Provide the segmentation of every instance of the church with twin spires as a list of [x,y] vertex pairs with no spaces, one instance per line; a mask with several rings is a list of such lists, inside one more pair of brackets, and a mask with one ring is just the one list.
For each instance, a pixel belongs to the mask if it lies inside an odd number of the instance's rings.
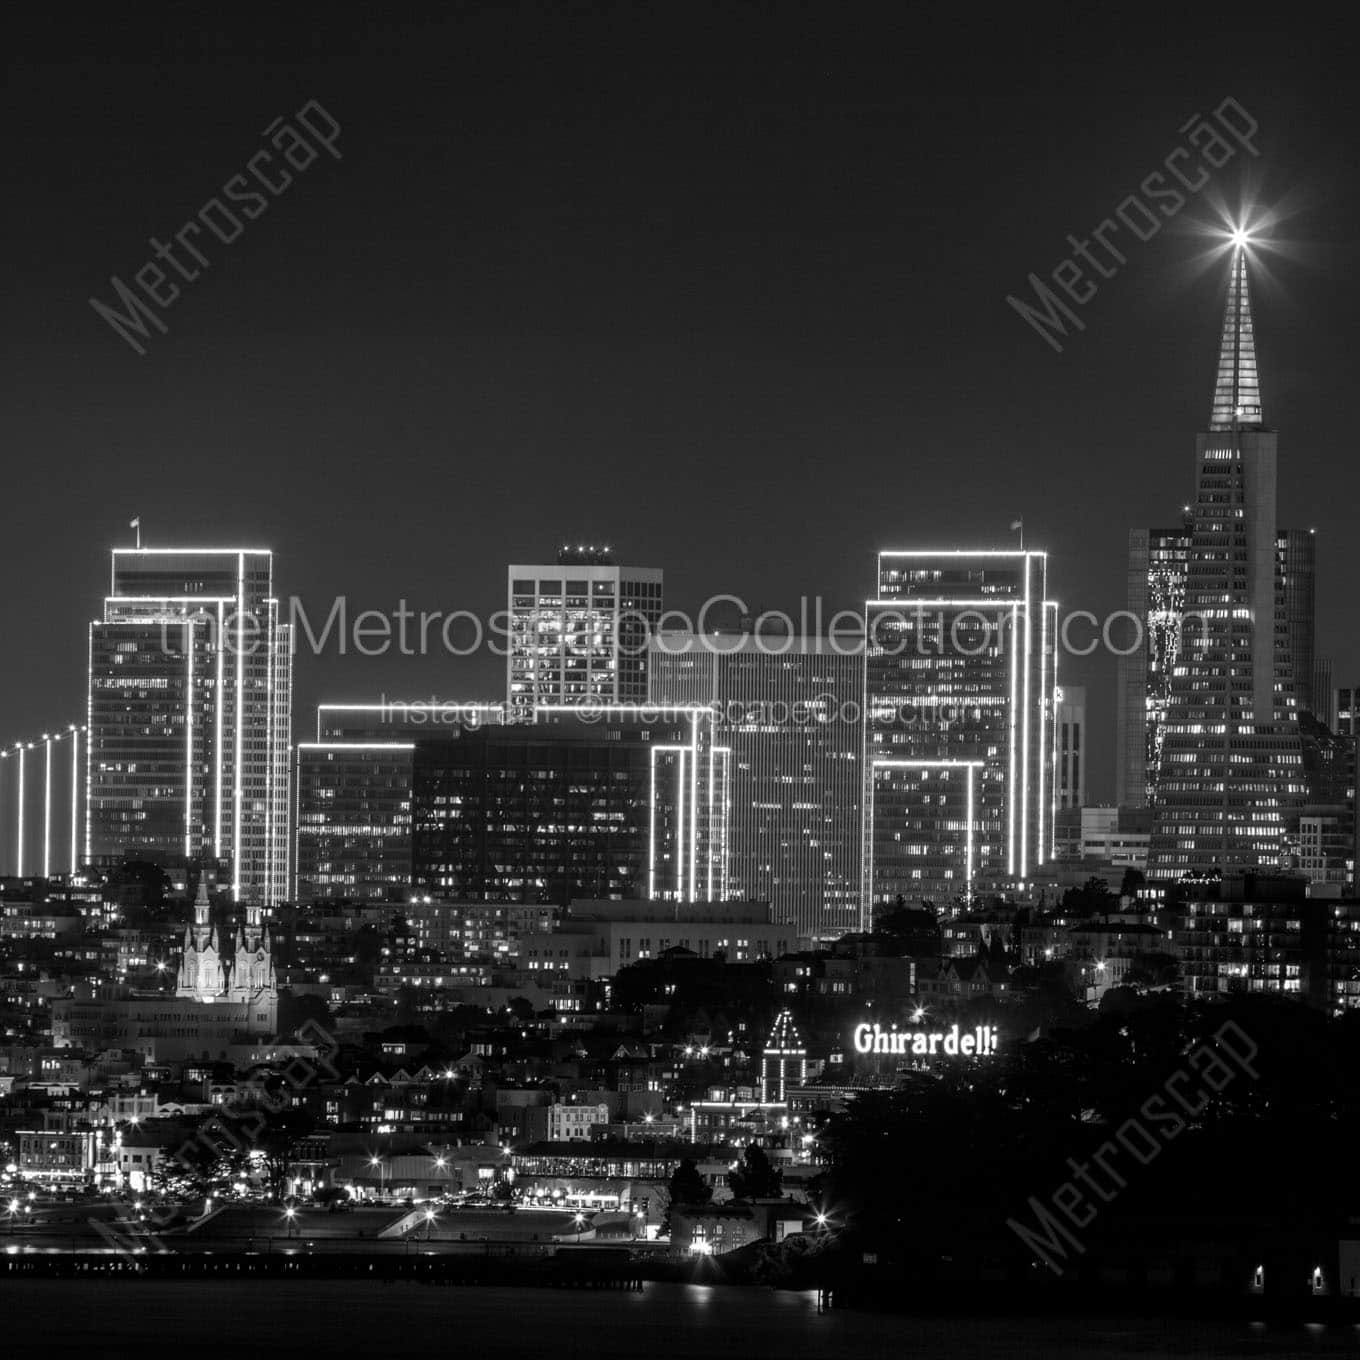
[[149,1061],[225,1060],[244,1045],[248,1050],[277,1036],[278,990],[270,934],[258,906],[247,906],[244,921],[219,936],[204,882],[200,880],[191,921],[187,924],[174,997],[120,987],[108,994],[74,994],[52,1002],[54,1046],[99,1051],[110,1048],[141,1052]]
[[220,940],[217,927],[212,920],[205,879],[200,879],[191,922],[186,923],[182,955],[177,980],[176,997],[203,1004],[244,1008],[242,1031],[252,1034],[273,1034],[277,1015],[277,987],[269,928],[261,919],[261,908],[248,904],[244,920],[230,936]]

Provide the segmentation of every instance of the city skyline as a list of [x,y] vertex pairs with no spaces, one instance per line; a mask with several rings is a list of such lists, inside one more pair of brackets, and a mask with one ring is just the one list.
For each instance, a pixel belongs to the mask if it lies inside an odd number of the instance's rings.
[[[976,98],[931,82],[905,93],[886,58],[904,29],[867,25],[851,44],[864,79],[812,74],[799,41],[781,34],[772,60],[750,24],[735,23],[726,52],[656,86],[608,59],[630,39],[621,29],[582,61],[600,93],[581,116],[586,158],[571,175],[555,167],[577,139],[552,125],[546,94],[517,80],[511,111],[464,58],[457,91],[356,74],[370,53],[343,40],[325,68],[286,24],[276,44],[234,36],[229,51],[258,71],[259,87],[242,96],[232,56],[202,56],[171,89],[143,81],[145,105],[121,111],[107,59],[131,34],[73,48],[73,99],[11,157],[22,186],[62,162],[73,168],[14,224],[33,270],[17,281],[9,312],[14,389],[54,397],[11,408],[6,445],[45,453],[16,467],[10,491],[30,505],[62,506],[57,524],[14,523],[13,552],[59,559],[37,592],[4,600],[0,625],[18,637],[70,609],[94,617],[98,559],[138,516],[149,542],[265,541],[300,597],[490,611],[501,605],[504,562],[530,559],[566,532],[610,536],[623,557],[666,567],[670,602],[687,608],[740,582],[759,607],[791,608],[804,593],[853,609],[877,548],[903,542],[1003,544],[1016,515],[1052,557],[1055,597],[1103,614],[1124,605],[1118,527],[1171,522],[1190,491],[1181,439],[1202,417],[1202,372],[1218,339],[1203,330],[1223,291],[1200,231],[1246,209],[1280,217],[1257,297],[1273,420],[1289,432],[1293,477],[1281,504],[1281,522],[1317,528],[1323,562],[1318,628],[1336,642],[1337,684],[1360,667],[1343,624],[1357,583],[1346,547],[1349,413],[1321,397],[1346,391],[1344,348],[1330,340],[1356,311],[1342,225],[1350,220],[1344,81],[1308,80],[1309,100],[1293,100],[1280,72],[1333,59],[1291,38],[1282,46],[1218,34],[1213,52],[1157,52],[1155,86],[1131,81],[1108,52],[1046,94],[999,60]],[[88,307],[249,155],[260,128],[315,97],[348,132],[235,246],[211,251],[212,264],[164,317],[170,329],[140,358]],[[1184,140],[1181,125],[1232,95],[1261,123],[1260,158],[1242,151],[1081,310],[1086,326],[1055,355],[1004,302]],[[32,716],[10,741],[66,722],[78,695],[61,693],[80,641],[58,637],[26,669],[0,677],[0,711]],[[1091,692],[1093,797],[1113,794],[1111,660],[1067,673]],[[500,689],[496,663],[448,665],[426,664],[414,691],[492,698]],[[820,92],[797,152],[808,173],[792,187],[787,121],[746,111],[781,107],[802,77]],[[341,698],[403,692],[392,668],[339,657]],[[226,470],[209,502],[154,474],[171,457]],[[616,489],[671,471],[674,507],[648,496],[645,529],[626,526],[638,498]],[[447,31],[502,52],[498,21],[479,16]],[[530,64],[565,35],[549,21],[521,37]],[[321,667],[299,664],[300,712],[324,698]],[[694,555],[690,527],[702,517],[722,548]],[[910,183],[898,167],[923,143],[938,149]],[[743,528],[749,506],[772,510],[757,544]],[[446,534],[438,504],[463,506],[460,532]],[[70,372],[80,372],[92,399],[66,401]],[[822,555],[809,559],[803,525],[811,515]],[[350,307],[366,322],[360,338],[340,319]],[[57,469],[93,460],[74,486]],[[376,38],[389,56],[412,33]],[[1074,123],[1070,109],[1086,93],[1090,116]],[[1023,204],[1023,226],[997,230]]]
[[[456,1340],[488,1360],[590,1346],[604,1357],[875,1356],[1347,1353],[1360,1327],[1360,1200],[1347,1173],[1360,1132],[1360,652],[1353,351],[1360,94],[1342,12],[956,9],[459,1],[386,10],[21,9],[7,27],[0,168],[7,194],[0,483],[5,512],[0,671],[0,1282],[15,1353],[144,1352],[187,1305],[304,1354]],[[240,1359],[239,1327],[206,1325],[191,1345]]]

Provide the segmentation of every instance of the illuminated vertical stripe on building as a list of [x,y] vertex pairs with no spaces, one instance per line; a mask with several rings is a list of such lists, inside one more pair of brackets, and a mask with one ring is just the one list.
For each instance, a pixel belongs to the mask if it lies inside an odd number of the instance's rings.
[[215,769],[214,857],[221,860],[222,852],[223,770],[222,766],[223,748],[224,666],[225,615],[224,603],[219,601],[217,606],[216,653],[216,673],[214,757]]
[[72,739],[70,805],[70,871],[73,875],[79,870],[78,828],[80,731],[73,724],[70,729]]
[[25,790],[25,764],[26,754],[24,745],[21,741],[18,745],[18,792],[16,826],[16,875],[22,879],[24,871],[24,839],[25,833],[24,812]]
[[974,870],[974,780],[977,766],[970,764],[968,778],[966,812],[966,891],[970,902],[972,897]]
[[[870,899],[872,888],[873,779],[869,756],[871,740],[871,717],[869,707],[869,661],[872,645],[870,633],[870,604],[866,602],[864,613],[863,678],[860,724],[862,733],[860,782],[861,794],[861,826],[859,864],[860,884],[860,932],[867,931],[871,914]],[[879,578],[875,588],[875,594],[882,588],[882,552],[879,556]]]
[[[277,647],[275,603],[271,597],[266,603],[267,628],[270,641],[266,680],[266,714],[267,730],[266,748],[265,865],[265,893],[266,905],[273,901],[275,894],[274,872],[275,868],[274,824],[274,808],[276,741],[274,714],[274,675]],[[272,587],[272,560],[270,586]]]
[[711,740],[710,745],[708,765],[708,833],[706,838],[708,843],[706,883],[708,901],[714,901],[714,871],[715,859],[713,842],[714,838],[715,763],[716,747]]
[[243,759],[243,717],[245,674],[244,669],[244,627],[245,553],[238,553],[238,591],[235,604],[237,629],[235,765],[233,783],[233,843],[232,888],[234,901],[240,901],[242,816],[243,806],[242,771]]
[[1008,733],[1009,751],[1006,795],[1008,836],[1007,873],[1014,875],[1016,868],[1015,842],[1016,836],[1016,809],[1015,805],[1016,769],[1016,741],[1018,682],[1018,668],[1019,648],[1017,644],[1018,606],[1013,604],[1011,608],[1011,680]]
[[691,730],[689,777],[690,807],[690,821],[688,847],[690,896],[687,900],[693,901],[698,900],[697,854],[699,817],[698,772],[699,762],[698,713],[690,714]]
[[186,742],[184,836],[184,850],[186,861],[193,858],[192,837],[193,771],[194,750],[193,745],[193,700],[194,678],[193,649],[194,642],[192,617],[188,617],[184,624],[186,663]]
[[656,775],[656,764],[657,750],[653,747],[650,752],[649,838],[648,900],[656,900],[656,790],[657,786]]
[[1026,554],[1022,563],[1025,577],[1024,592],[1024,676],[1023,680],[1021,813],[1020,826],[1020,879],[1028,878],[1029,862],[1030,806],[1030,718],[1033,622],[1032,617],[1030,555]]
[[[1049,762],[1046,741],[1048,714],[1047,696],[1049,692],[1046,682],[1048,670],[1048,602],[1040,601],[1041,631],[1040,662],[1040,686],[1039,732],[1037,745],[1039,782],[1036,808],[1038,833],[1036,849],[1036,867],[1045,864],[1044,835],[1046,809],[1045,794],[1045,783]],[[1053,716],[1055,727],[1057,715],[1055,711]]]
[[686,864],[687,859],[685,834],[686,822],[686,748],[680,747],[677,751],[678,768],[676,774],[676,783],[678,811],[676,836],[677,888],[677,900],[683,902],[685,898]]
[[729,792],[731,785],[731,766],[732,748],[717,748],[721,759],[723,790],[720,808],[721,848],[720,866],[721,870],[719,891],[721,900],[727,900],[730,881],[729,868],[729,825],[730,809]]
[[1052,625],[1052,670],[1051,681],[1046,692],[1054,704],[1053,721],[1051,727],[1051,738],[1052,748],[1051,759],[1049,839],[1044,849],[1048,859],[1056,856],[1056,818],[1059,800],[1058,768],[1059,752],[1059,738],[1056,703],[1058,688],[1058,602],[1045,602],[1045,611],[1051,611]]
[[84,855],[87,865],[91,859],[91,800],[92,780],[93,686],[92,679],[94,622],[88,627],[87,700],[86,747],[85,780],[85,816]]
[[44,795],[42,875],[45,880],[50,876],[51,822],[52,736],[44,734]]
[[[292,752],[293,779],[292,786],[292,834],[290,841],[292,856],[288,881],[290,896],[295,903],[298,897],[297,868],[300,862],[300,848],[302,832],[300,813],[301,769],[301,744]],[[411,833],[414,837],[414,797],[412,801]],[[318,734],[319,736],[320,719],[318,713]]]

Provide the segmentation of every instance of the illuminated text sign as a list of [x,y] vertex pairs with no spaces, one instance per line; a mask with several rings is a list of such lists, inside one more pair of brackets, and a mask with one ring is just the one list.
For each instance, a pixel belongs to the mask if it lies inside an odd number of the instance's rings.
[[993,1026],[980,1026],[968,1033],[961,1034],[957,1023],[947,1031],[928,1032],[899,1030],[895,1027],[884,1029],[879,1024],[861,1023],[854,1028],[853,1039],[854,1049],[861,1054],[883,1054],[919,1057],[955,1057],[990,1056],[998,1050],[999,1032]]

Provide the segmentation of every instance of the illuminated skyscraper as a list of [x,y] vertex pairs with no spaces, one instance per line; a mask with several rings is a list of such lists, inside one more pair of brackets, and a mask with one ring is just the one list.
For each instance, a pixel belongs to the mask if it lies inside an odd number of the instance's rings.
[[272,552],[261,549],[136,549],[113,549],[111,587],[101,618],[89,626],[86,861],[106,867],[132,855],[172,866],[195,862],[212,865],[230,886],[234,900],[271,904],[286,895],[289,875],[290,754],[292,627],[281,620],[272,580]]
[[451,737],[467,728],[503,721],[501,704],[389,702],[378,704],[323,704],[318,707],[315,740],[299,742],[296,749],[296,887],[292,896],[303,904],[326,898],[351,898],[372,901],[407,901],[411,886],[411,811],[415,741]]
[[719,901],[726,897],[727,795],[728,752],[713,743],[713,715],[707,707],[679,705],[670,708],[600,707],[583,716],[574,705],[536,708],[533,721],[454,732],[445,739],[420,738],[415,742],[412,821],[413,892],[445,900],[567,904],[573,899],[647,898],[674,902]]
[[1116,722],[1116,779],[1118,805],[1140,808],[1149,804],[1160,764],[1165,715],[1170,701],[1170,678],[1178,663],[1185,603],[1186,572],[1193,524],[1186,506],[1184,523],[1174,528],[1131,530],[1127,595],[1129,613],[1142,625],[1133,650],[1119,658]]
[[[1172,679],[1180,663],[1193,518],[1188,507],[1181,527],[1130,531],[1128,611],[1144,625],[1134,649],[1119,657],[1116,750],[1116,784],[1120,806],[1150,806],[1159,774]],[[1276,535],[1276,585],[1282,626],[1287,632],[1297,708],[1302,711],[1324,710],[1317,715],[1326,721],[1330,703],[1330,682],[1317,686],[1318,664],[1314,655],[1316,539],[1311,531],[1279,530]],[[1197,620],[1191,616],[1189,628],[1197,628]]]
[[554,565],[511,565],[508,570],[509,643],[507,655],[507,706],[510,719],[530,719],[535,705],[644,703],[648,695],[648,645],[662,614],[662,570],[618,566],[609,547],[565,546]]
[[1052,858],[1056,783],[1055,710],[1057,605],[1046,598],[1046,553],[1021,550],[880,552],[878,597],[865,603],[866,673],[863,821],[866,925],[872,913],[902,897],[909,903],[966,900],[982,887],[1026,880]]
[[715,741],[731,749],[731,811],[728,865],[731,896],[771,902],[775,921],[794,923],[800,936],[831,940],[859,927],[860,917],[863,649],[860,637],[806,637],[700,636],[675,631],[658,637],[651,659],[653,702],[712,704],[717,715]]
[[[1291,584],[1289,554],[1300,552],[1295,537],[1276,533],[1277,436],[1263,422],[1244,246],[1234,245],[1209,430],[1196,440],[1196,489],[1185,572],[1184,614],[1159,737],[1160,753],[1153,794],[1154,820],[1148,876],[1167,881],[1189,872],[1279,865],[1288,825],[1305,795],[1302,747],[1298,728],[1291,619],[1301,613],[1304,592],[1311,619],[1311,552],[1306,565],[1307,585]],[[1311,635],[1306,642],[1311,689]]]

